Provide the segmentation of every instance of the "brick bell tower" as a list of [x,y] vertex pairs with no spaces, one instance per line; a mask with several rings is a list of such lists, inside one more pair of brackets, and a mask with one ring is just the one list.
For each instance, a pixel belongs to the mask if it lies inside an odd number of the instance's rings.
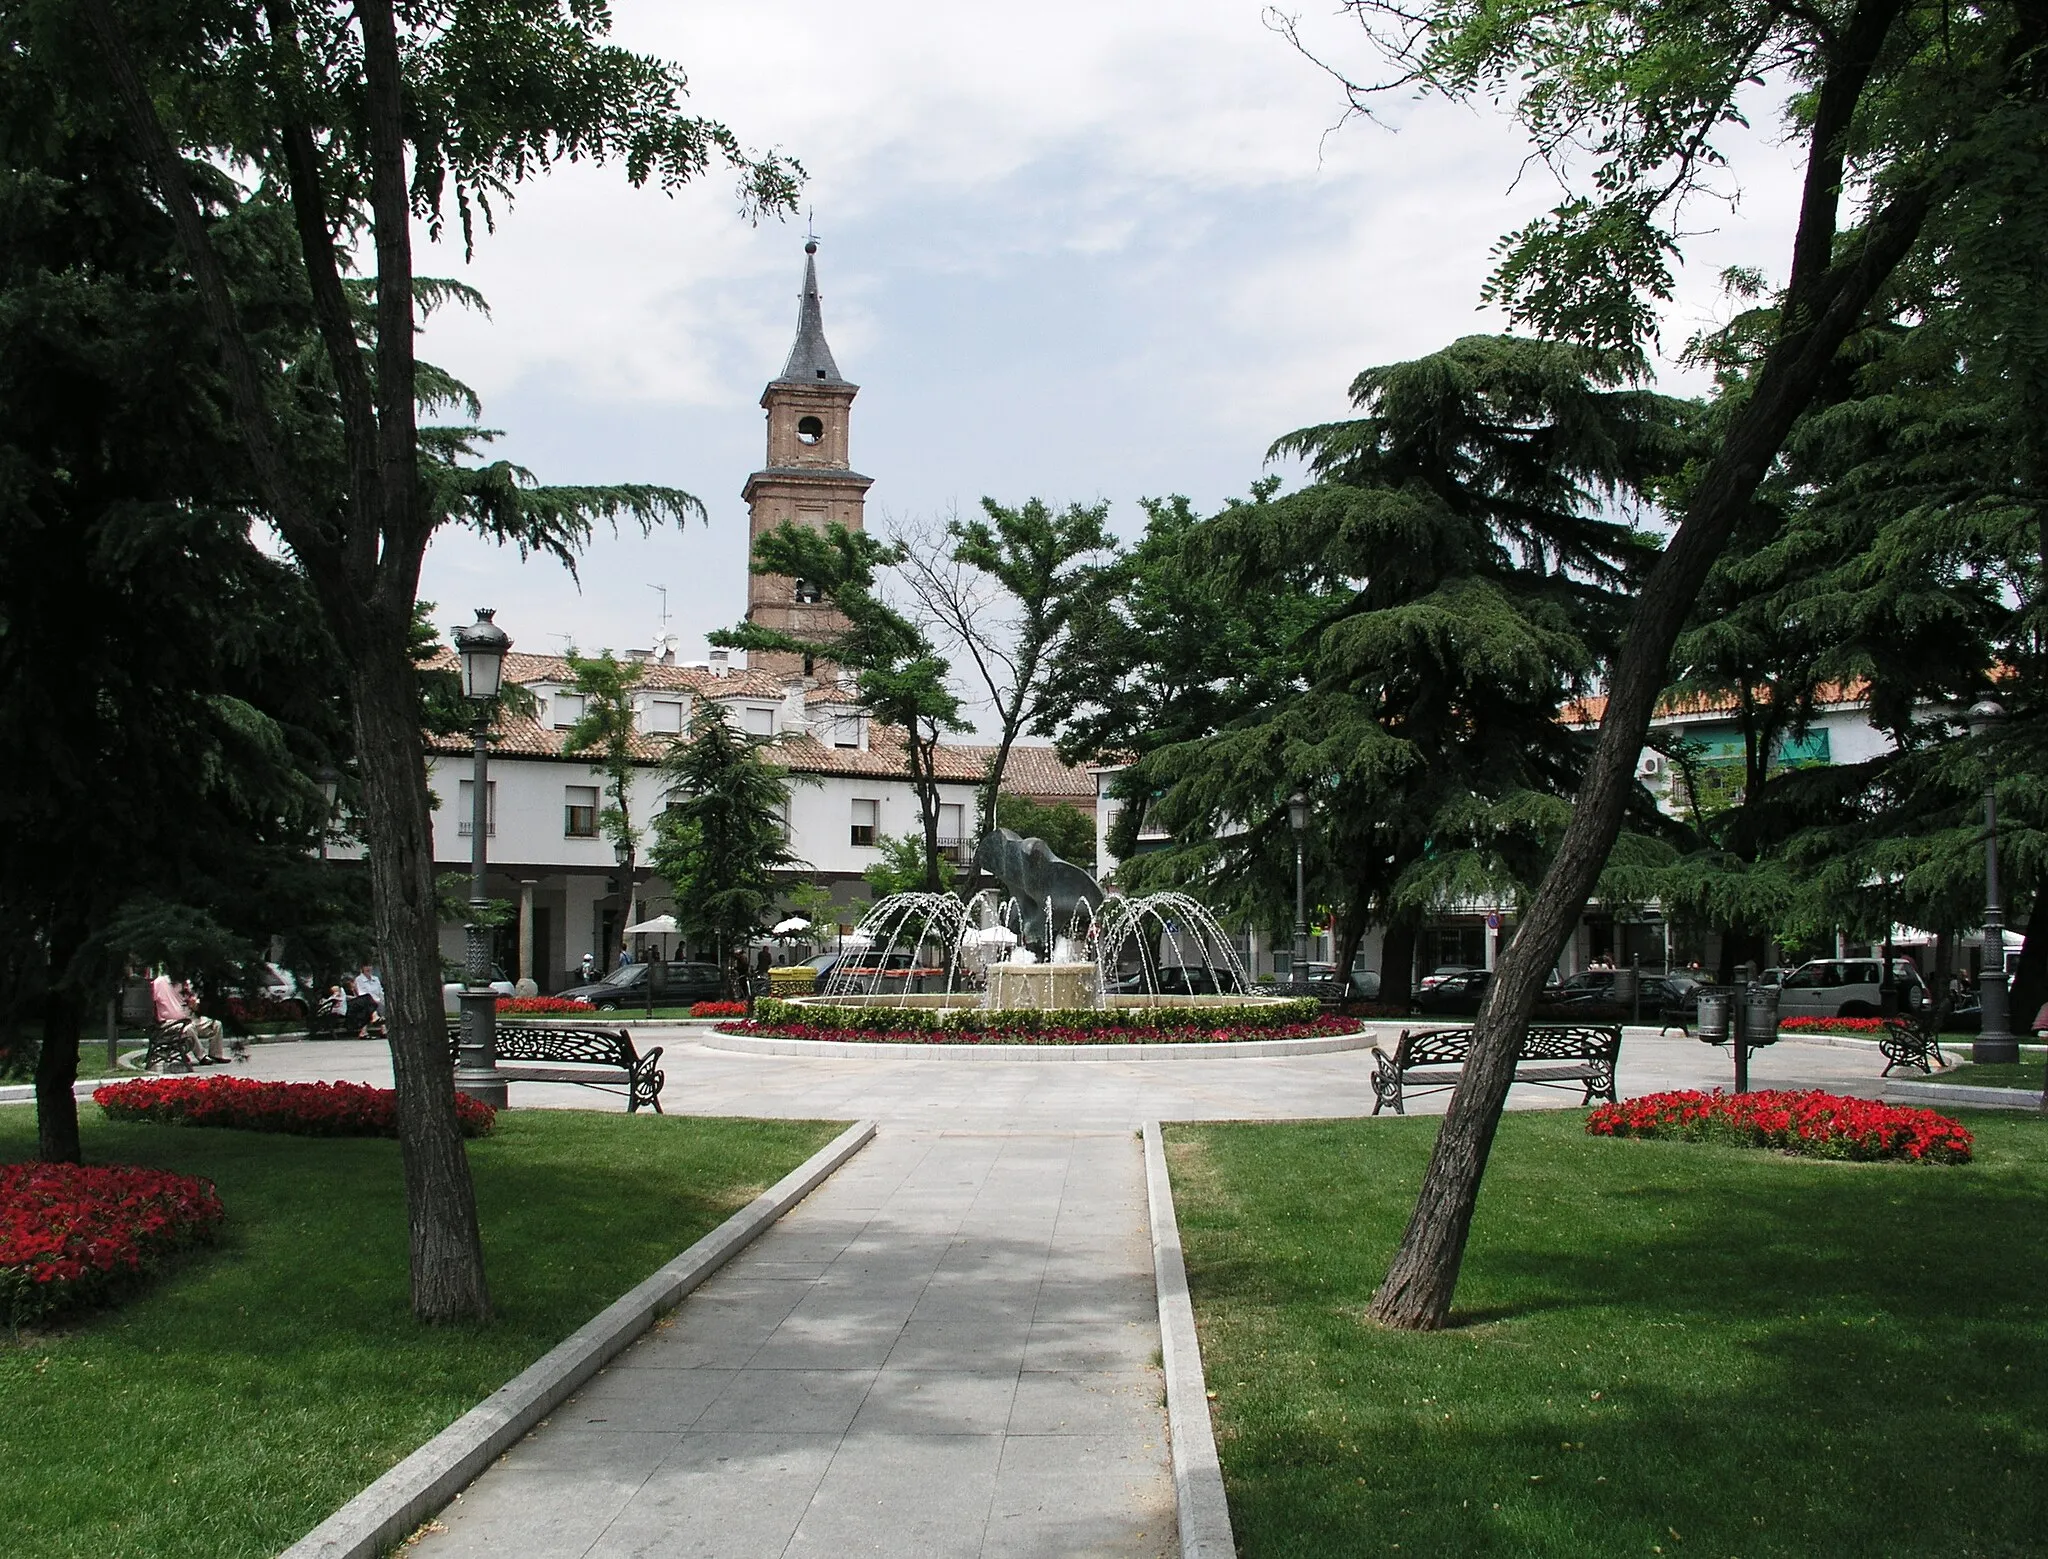
[[[864,527],[864,498],[872,480],[851,470],[848,456],[850,409],[859,387],[842,377],[825,340],[815,262],[817,241],[808,239],[796,341],[782,374],[766,386],[760,402],[767,414],[766,465],[749,477],[742,494],[750,509],[750,548],[765,533],[789,522],[823,531],[835,523],[855,531]],[[846,627],[845,620],[807,581],[749,573],[747,621],[811,640],[829,639]],[[837,668],[805,665],[803,656],[786,652],[752,652],[749,667],[787,676],[816,674],[829,679]]]

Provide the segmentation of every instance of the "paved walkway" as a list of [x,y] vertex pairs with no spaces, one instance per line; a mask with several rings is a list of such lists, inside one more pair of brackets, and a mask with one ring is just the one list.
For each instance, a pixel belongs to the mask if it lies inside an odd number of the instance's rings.
[[[849,1555],[1164,1556],[1177,1548],[1138,1127],[1144,1120],[1310,1118],[1369,1114],[1369,1050],[1277,1059],[1070,1062],[757,1056],[710,1049],[674,1029],[645,1037],[663,1046],[670,1113],[879,1121],[876,1140],[478,1480],[417,1546],[422,1559],[764,1558]],[[1873,1049],[1785,1041],[1752,1059],[1754,1086],[1815,1086],[1874,1096],[1882,1063]],[[1728,1084],[1729,1057],[1694,1040],[1630,1029],[1621,1052],[1620,1092]],[[380,1044],[259,1045],[241,1075],[390,1083],[389,1057]],[[624,1108],[617,1096],[563,1085],[517,1083],[517,1107]],[[1573,1106],[1577,1094],[1520,1086],[1511,1107]],[[1445,1093],[1415,1100],[1415,1113],[1441,1111]]]
[[1129,1133],[958,1136],[900,1130],[886,1132],[477,1481],[415,1550],[424,1559],[674,1556],[1157,1556],[1174,1551],[1175,1509],[1166,1442],[1140,1144]]

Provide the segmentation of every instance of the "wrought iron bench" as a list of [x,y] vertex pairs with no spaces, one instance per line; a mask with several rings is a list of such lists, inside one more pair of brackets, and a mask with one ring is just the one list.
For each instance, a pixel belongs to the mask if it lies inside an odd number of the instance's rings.
[[[1589,1106],[1598,1097],[1615,1101],[1615,1071],[1622,1034],[1620,1025],[1602,1026],[1536,1026],[1528,1029],[1516,1063],[1515,1082],[1545,1086],[1581,1088]],[[1375,1045],[1376,1062],[1371,1083],[1375,1094],[1374,1116],[1389,1104],[1401,1115],[1408,1090],[1426,1092],[1455,1087],[1470,1053],[1472,1027],[1429,1030],[1404,1030],[1392,1055]]]
[[1943,1008],[1928,1012],[1902,1014],[1885,1020],[1883,1036],[1879,1039],[1879,1049],[1887,1063],[1880,1076],[1889,1075],[1894,1069],[1904,1067],[1929,1075],[1936,1065],[1947,1067],[1949,1063],[1939,1046],[1939,1034],[1947,1010]]
[[140,1064],[143,1071],[172,1070],[188,1072],[194,1069],[189,1043],[181,1031],[160,1023],[152,1023],[147,1032],[147,1047]]
[[[658,1066],[662,1047],[638,1053],[627,1030],[583,1027],[543,1027],[500,1023],[496,1028],[496,1053],[500,1071],[508,1080],[568,1083],[618,1092],[616,1085],[591,1075],[591,1068],[611,1068],[623,1073],[629,1114],[646,1104],[663,1114],[660,1098],[666,1075]],[[460,1024],[449,1025],[450,1053],[459,1060]]]

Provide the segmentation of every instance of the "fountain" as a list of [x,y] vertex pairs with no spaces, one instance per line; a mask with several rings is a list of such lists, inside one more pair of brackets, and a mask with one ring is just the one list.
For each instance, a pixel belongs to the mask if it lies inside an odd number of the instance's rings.
[[1045,843],[998,828],[982,841],[977,858],[1003,887],[983,890],[966,903],[946,893],[911,892],[888,895],[873,906],[850,941],[859,944],[834,970],[821,994],[793,999],[800,1005],[1003,1010],[1022,1009],[1115,1012],[1141,1008],[1264,1005],[1281,999],[1254,993],[1230,940],[1207,907],[1181,891],[1126,897],[1105,893],[1090,874],[1058,857]]

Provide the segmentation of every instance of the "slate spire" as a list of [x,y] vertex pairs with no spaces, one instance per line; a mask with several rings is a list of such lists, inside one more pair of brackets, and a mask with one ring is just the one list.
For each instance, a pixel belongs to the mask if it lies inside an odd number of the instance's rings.
[[797,335],[781,380],[787,382],[846,384],[840,373],[824,336],[821,303],[815,264],[817,241],[813,236],[805,243],[806,261]]

